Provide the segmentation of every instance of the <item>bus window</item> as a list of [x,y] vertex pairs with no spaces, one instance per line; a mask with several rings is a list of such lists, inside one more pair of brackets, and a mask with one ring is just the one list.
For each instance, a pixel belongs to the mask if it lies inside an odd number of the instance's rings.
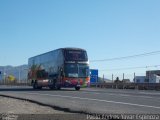
[[78,77],[78,71],[77,64],[66,64],[65,69],[65,76],[68,77]]
[[82,78],[89,77],[89,66],[84,64],[66,64],[65,67],[65,73],[66,77],[77,77]]
[[87,61],[88,60],[86,51],[74,50],[66,50],[65,53],[65,60],[68,61]]
[[78,64],[78,67],[79,77],[83,78],[84,77],[88,77],[89,75],[89,66],[87,65],[82,64]]

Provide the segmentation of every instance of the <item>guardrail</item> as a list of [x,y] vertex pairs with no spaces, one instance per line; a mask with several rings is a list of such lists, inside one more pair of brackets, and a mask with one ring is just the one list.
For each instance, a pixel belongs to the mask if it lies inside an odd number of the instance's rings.
[[93,84],[94,83],[90,84],[90,87],[106,88],[121,89],[132,89],[147,90],[160,90],[160,83],[95,83]]
[[[160,90],[160,83],[93,83],[89,85],[91,86],[90,87],[105,88],[120,89],[131,89],[146,90]],[[22,82],[24,83],[0,83],[0,85],[6,85],[21,86],[30,86],[31,84],[27,82]]]
[[26,83],[22,82],[24,83],[0,83],[0,85],[4,85],[15,86],[30,86],[30,83]]

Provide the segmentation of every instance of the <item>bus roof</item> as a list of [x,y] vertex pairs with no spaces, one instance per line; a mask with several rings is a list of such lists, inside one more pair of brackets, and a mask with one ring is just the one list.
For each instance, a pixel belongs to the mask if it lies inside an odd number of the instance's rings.
[[66,47],[64,48],[59,48],[48,52],[37,55],[29,58],[29,59],[43,55],[54,51],[61,50],[76,50],[87,51],[85,49],[72,47]]

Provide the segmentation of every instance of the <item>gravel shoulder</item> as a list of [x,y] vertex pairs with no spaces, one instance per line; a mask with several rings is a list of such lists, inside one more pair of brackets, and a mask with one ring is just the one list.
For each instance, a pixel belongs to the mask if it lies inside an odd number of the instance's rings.
[[76,120],[84,120],[86,119],[86,115],[77,114],[65,112],[56,110],[50,107],[44,106],[34,103],[32,103],[28,101],[11,98],[5,97],[0,96],[0,120]]
[[65,114],[63,113],[67,114],[65,112],[61,111],[54,110],[54,109],[49,107],[43,106],[33,103],[23,100],[13,99],[14,98],[1,97],[0,95],[0,113],[6,113],[21,114]]

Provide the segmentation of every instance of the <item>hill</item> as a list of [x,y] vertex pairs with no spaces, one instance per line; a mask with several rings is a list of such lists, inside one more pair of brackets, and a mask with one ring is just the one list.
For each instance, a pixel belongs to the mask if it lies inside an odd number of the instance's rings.
[[28,67],[28,65],[21,65],[19,66],[0,66],[0,72],[1,70],[0,79],[1,81],[4,77],[5,76],[13,75],[18,81],[19,79],[23,81],[27,79]]

